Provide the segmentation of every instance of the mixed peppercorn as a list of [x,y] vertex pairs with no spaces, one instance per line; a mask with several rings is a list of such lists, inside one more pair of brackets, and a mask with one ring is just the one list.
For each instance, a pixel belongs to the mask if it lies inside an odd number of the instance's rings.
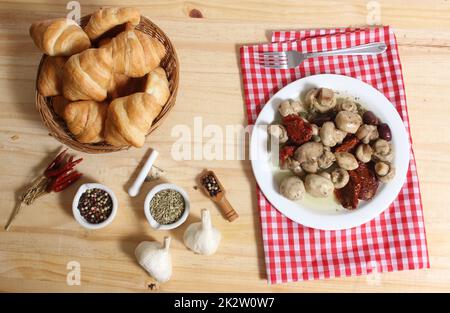
[[201,178],[201,182],[211,197],[215,197],[217,194],[221,192],[221,189],[215,177],[211,174],[207,174]]
[[81,196],[78,203],[78,209],[83,218],[88,222],[92,224],[98,224],[104,222],[111,214],[113,205],[111,196],[105,191],[101,189],[97,188],[93,188],[85,191]]

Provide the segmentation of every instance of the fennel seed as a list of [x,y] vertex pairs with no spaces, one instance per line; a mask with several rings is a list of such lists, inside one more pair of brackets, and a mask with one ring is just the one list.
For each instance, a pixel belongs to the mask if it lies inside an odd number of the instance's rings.
[[150,212],[155,221],[163,225],[172,224],[180,218],[184,212],[185,208],[185,204],[183,196],[177,191],[170,189],[162,190],[155,194],[150,202]]

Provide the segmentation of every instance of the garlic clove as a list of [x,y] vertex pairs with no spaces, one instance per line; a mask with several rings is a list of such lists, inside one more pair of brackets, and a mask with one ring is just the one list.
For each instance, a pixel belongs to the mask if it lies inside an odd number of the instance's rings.
[[215,253],[218,249],[221,238],[221,233],[217,229],[212,226],[210,214],[208,210],[204,209],[201,212],[201,222],[193,223],[189,225],[184,234],[183,239],[184,243],[188,248],[196,253],[204,255],[211,255]]
[[171,238],[167,236],[164,239],[163,245],[156,241],[150,242],[146,241],[142,242],[136,247],[135,251],[135,255],[139,264],[154,278],[161,283],[168,281],[171,277],[172,273],[172,264],[170,250],[169,250]]

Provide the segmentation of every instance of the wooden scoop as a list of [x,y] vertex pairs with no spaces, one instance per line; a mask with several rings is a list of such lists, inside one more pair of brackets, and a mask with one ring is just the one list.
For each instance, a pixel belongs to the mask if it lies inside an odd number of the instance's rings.
[[[228,201],[225,196],[225,189],[216,176],[213,171],[205,170],[200,176],[200,184],[203,190],[209,198],[218,204],[223,214],[228,221],[232,222],[239,217],[238,213],[237,213]],[[204,183],[206,178],[213,179],[213,183],[210,183],[211,188],[217,187],[217,189],[208,190],[208,185]]]

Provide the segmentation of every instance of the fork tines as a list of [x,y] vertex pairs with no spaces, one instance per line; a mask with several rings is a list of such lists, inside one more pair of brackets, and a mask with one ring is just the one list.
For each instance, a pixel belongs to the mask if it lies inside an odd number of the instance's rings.
[[259,65],[267,68],[284,69],[288,67],[288,62],[287,64],[288,58],[286,52],[282,51],[283,52],[265,52],[258,55],[258,61]]

